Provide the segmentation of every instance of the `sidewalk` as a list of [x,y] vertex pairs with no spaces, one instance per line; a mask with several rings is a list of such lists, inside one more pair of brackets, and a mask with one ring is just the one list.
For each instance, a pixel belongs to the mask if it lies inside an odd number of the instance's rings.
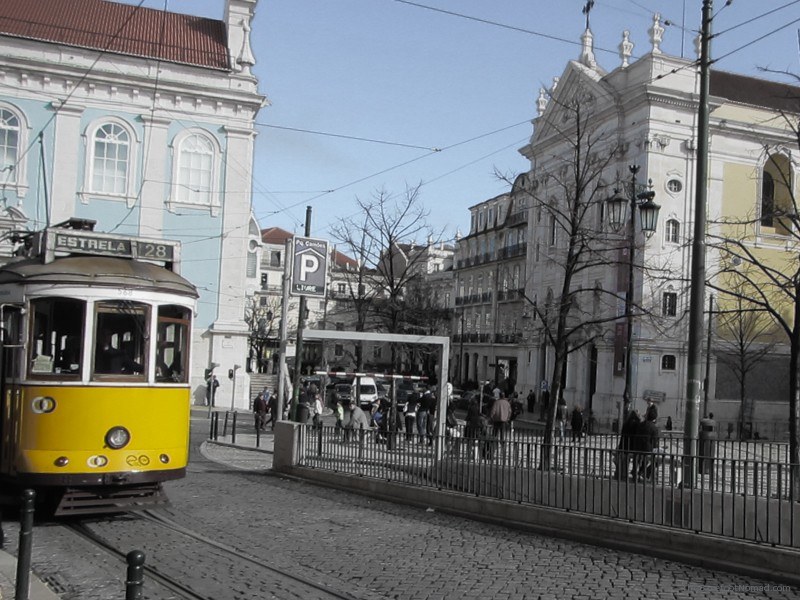
[[[15,586],[17,562],[16,557],[0,549],[0,600],[12,600],[15,596]],[[30,581],[30,591],[29,600],[58,600],[59,596],[49,588],[31,572]],[[7,539],[6,544],[13,542]]]

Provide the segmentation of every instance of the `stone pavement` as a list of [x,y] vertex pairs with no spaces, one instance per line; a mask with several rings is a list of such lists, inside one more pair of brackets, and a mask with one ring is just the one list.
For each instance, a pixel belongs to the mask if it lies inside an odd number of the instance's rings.
[[[17,564],[16,557],[0,549],[0,599],[12,600],[15,596],[15,585]],[[29,600],[58,600],[59,596],[52,591],[42,582],[35,575],[31,574]],[[9,544],[12,540],[6,540]]]

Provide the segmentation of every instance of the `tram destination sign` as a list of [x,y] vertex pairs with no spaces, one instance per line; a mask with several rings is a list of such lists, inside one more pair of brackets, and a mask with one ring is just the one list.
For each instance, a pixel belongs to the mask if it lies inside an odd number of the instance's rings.
[[292,295],[308,296],[324,298],[327,276],[328,241],[301,237],[295,237],[293,241],[294,245],[294,257],[291,284],[291,290]]
[[126,238],[74,232],[59,232],[53,232],[52,242],[47,244],[53,252],[64,252],[74,254],[86,254],[170,262],[175,259],[175,252],[174,243],[167,243],[154,240],[148,240],[132,238]]

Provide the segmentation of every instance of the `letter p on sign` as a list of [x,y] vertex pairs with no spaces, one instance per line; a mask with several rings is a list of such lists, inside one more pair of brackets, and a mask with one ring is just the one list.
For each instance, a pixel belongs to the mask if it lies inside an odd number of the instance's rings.
[[316,256],[309,254],[307,254],[301,257],[300,280],[302,282],[308,281],[310,275],[315,273],[319,270],[320,262]]

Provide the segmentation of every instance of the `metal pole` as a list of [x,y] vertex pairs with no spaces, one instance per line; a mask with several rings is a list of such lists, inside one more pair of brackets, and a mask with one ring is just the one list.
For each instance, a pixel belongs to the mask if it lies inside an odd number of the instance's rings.
[[636,176],[640,168],[636,165],[630,165],[629,169],[632,175],[631,180],[629,227],[628,234],[628,272],[627,289],[625,303],[626,329],[625,380],[623,395],[623,423],[631,409],[632,399],[632,364],[633,324],[634,267],[635,239],[636,229],[635,225],[636,199]]
[[282,313],[279,330],[279,355],[278,396],[274,403],[276,415],[273,415],[273,420],[283,420],[284,408],[284,401],[286,390],[286,375],[287,329],[289,298],[289,283],[291,275],[290,270],[292,266],[292,262],[289,258],[292,252],[292,238],[286,240],[284,255],[284,272],[282,280]]
[[457,362],[456,360],[459,369],[458,380],[459,384],[463,389],[464,379],[465,381],[464,372],[463,356],[464,334],[464,330],[465,310],[463,305],[461,309],[460,324],[460,333],[459,356]]
[[699,412],[702,365],[702,341],[706,270],[705,243],[707,188],[709,120],[709,76],[712,0],[703,0],[701,37],[700,72],[700,92],[698,117],[696,191],[692,248],[689,321],[687,364],[687,383],[685,403],[683,486],[694,487],[697,473],[697,439],[699,427]]
[[706,346],[705,367],[704,389],[703,410],[703,415],[705,418],[708,414],[708,407],[710,380],[711,345],[712,343],[713,309],[714,296],[712,293],[709,297],[708,318],[708,326]]
[[30,578],[32,543],[34,512],[35,492],[31,489],[25,489],[22,494],[21,523],[19,538],[16,575],[15,600],[28,600],[30,592]]
[[143,593],[145,556],[143,551],[135,550],[128,553],[126,556],[127,565],[126,590],[125,600],[142,600],[144,597]]
[[[301,296],[299,302],[299,308],[298,323],[296,339],[295,364],[295,376],[293,384],[293,388],[291,414],[290,418],[295,419],[299,397],[302,371],[303,330],[305,326],[306,318],[305,314],[307,305],[307,300],[305,296]],[[311,215],[312,209],[309,205],[306,210],[306,218],[304,235],[307,237],[311,235]]]

